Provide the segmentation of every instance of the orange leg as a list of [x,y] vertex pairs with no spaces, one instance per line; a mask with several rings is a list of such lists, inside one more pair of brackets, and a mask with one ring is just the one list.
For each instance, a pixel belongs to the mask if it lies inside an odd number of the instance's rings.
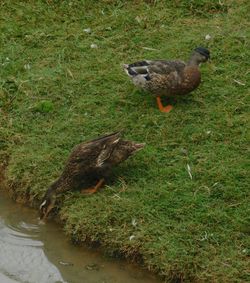
[[164,107],[162,104],[161,99],[160,97],[156,97],[157,101],[157,104],[160,111],[163,112],[167,113],[170,112],[173,107],[172,105],[168,105]]
[[97,184],[93,187],[87,188],[88,189],[83,189],[82,188],[81,193],[86,194],[92,194],[96,192],[103,184],[105,180],[103,178],[99,180]]

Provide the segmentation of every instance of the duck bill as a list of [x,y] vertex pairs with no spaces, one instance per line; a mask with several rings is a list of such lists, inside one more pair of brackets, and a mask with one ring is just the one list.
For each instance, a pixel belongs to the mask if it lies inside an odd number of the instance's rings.
[[135,152],[136,152],[144,148],[145,144],[146,143],[136,143],[133,145],[134,151]]

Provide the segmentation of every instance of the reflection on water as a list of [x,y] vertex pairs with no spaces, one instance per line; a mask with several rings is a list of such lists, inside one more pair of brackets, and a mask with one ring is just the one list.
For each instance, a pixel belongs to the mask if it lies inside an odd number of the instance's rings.
[[68,241],[63,233],[58,226],[53,223],[48,223],[45,225],[39,225],[36,211],[30,209],[14,203],[1,193],[0,196],[0,282],[9,283],[25,282],[34,283],[53,283],[57,282],[80,283],[155,283],[160,282],[144,271],[136,268],[132,265],[122,262],[118,262],[105,258],[97,252],[74,246]]

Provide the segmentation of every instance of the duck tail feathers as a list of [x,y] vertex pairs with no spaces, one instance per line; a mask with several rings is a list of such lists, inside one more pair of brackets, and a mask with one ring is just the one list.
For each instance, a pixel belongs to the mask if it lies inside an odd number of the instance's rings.
[[140,61],[130,64],[124,64],[123,66],[124,70],[127,74],[128,76],[133,77],[139,75],[146,75],[148,73],[148,69],[149,61],[143,60],[145,61]]
[[125,72],[129,77],[133,77],[137,75],[137,72],[136,72],[131,68],[129,64],[125,64],[124,63],[123,68]]

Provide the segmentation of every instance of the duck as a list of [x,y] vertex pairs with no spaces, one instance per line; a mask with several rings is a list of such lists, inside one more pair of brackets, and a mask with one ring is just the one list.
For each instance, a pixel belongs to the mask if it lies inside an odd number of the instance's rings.
[[156,97],[158,107],[160,111],[168,113],[174,107],[171,105],[163,106],[161,99],[162,96],[172,97],[171,96],[185,95],[196,89],[201,84],[201,73],[199,69],[200,64],[207,62],[210,57],[210,53],[209,50],[203,47],[198,47],[193,50],[189,59],[186,63],[180,60],[146,60],[140,61],[130,64],[124,64],[123,66],[124,70],[136,86],[149,92]]
[[85,194],[92,194],[98,191],[104,184],[106,178],[110,175],[112,168],[124,161],[135,153],[143,148],[145,144],[122,139],[121,136],[121,132],[116,132],[102,136],[90,141],[80,143],[74,147],[67,160],[61,175],[48,188],[43,197],[39,208],[40,214],[40,220],[45,220],[54,206],[56,201],[57,195],[67,192],[74,189],[81,189],[81,192]]

